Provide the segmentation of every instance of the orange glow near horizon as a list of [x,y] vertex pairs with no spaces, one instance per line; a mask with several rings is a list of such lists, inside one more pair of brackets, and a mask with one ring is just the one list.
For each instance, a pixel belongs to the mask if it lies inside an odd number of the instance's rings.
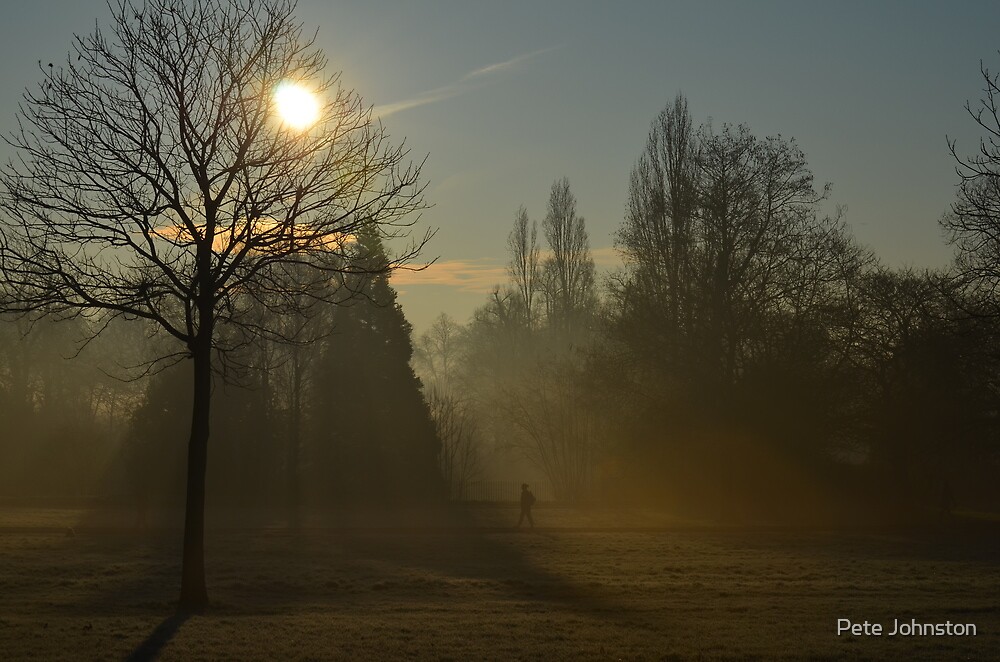
[[[217,229],[213,241],[213,251],[222,252],[232,244],[241,246],[248,241],[258,242],[265,237],[272,241],[282,241],[282,237],[289,238],[294,233],[297,245],[300,250],[314,249],[335,250],[356,242],[356,236],[349,233],[331,231],[316,234],[309,224],[302,222],[296,224],[282,223],[266,217],[250,221],[250,226],[243,224],[221,226]],[[153,237],[170,242],[180,247],[193,245],[203,237],[203,226],[197,226],[198,237],[192,236],[191,230],[182,224],[177,223],[158,226],[150,232]],[[255,253],[266,252],[264,248],[255,251]]]

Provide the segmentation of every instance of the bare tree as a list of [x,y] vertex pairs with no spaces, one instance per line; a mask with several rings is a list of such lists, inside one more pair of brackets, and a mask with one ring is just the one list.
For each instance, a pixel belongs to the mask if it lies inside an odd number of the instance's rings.
[[568,330],[586,309],[594,304],[595,296],[595,265],[590,253],[590,247],[584,219],[576,214],[576,199],[570,190],[569,179],[563,178],[553,183],[546,216],[543,221],[543,231],[551,252],[543,266],[545,280],[546,298],[550,320],[563,330]]
[[577,502],[588,497],[593,487],[594,472],[599,454],[600,424],[600,408],[586,398],[586,384],[581,371],[569,361],[539,365],[529,374],[516,381],[508,382],[497,401],[497,405],[504,408],[508,419],[519,433],[514,443],[526,458],[542,470],[549,479],[559,500]]
[[[313,375],[309,368],[318,358],[320,354],[318,344],[306,347],[299,343],[275,342],[264,339],[262,345],[270,345],[271,365],[264,364],[263,372],[272,383],[267,385],[278,396],[287,426],[284,436],[285,458],[286,505],[290,524],[297,527],[299,523],[299,511],[301,492],[301,459],[303,439],[303,425],[308,422],[309,411],[306,405],[313,386]],[[277,322],[284,325],[284,336],[293,337],[305,331],[306,337],[316,337],[322,333],[321,325],[333,326],[329,314],[322,314],[300,320],[288,316]]]
[[[333,286],[345,272],[386,272],[415,256],[428,237],[409,242],[398,255],[375,263],[352,254],[352,237],[368,229],[384,237],[409,236],[414,211],[423,207],[419,165],[410,164],[405,147],[392,145],[359,96],[325,71],[326,59],[294,18],[291,0],[123,0],[113,6],[111,29],[76,38],[65,65],[42,68],[42,85],[25,93],[18,130],[6,139],[19,155],[0,175],[5,218],[0,228],[0,270],[11,285],[8,307],[21,312],[148,319],[180,343],[172,359],[192,358],[194,399],[188,454],[181,607],[197,610],[207,604],[203,555],[205,480],[213,368],[228,350],[262,336],[301,343],[308,338],[268,322],[289,314],[307,317],[317,306],[351,297],[353,292]],[[315,125],[300,129],[276,116],[274,92],[289,83],[309,87],[322,101]]]
[[480,451],[479,429],[469,409],[455,396],[432,388],[427,398],[430,411],[441,446],[439,460],[442,475],[448,488],[448,494],[453,499],[462,499],[470,480],[476,479],[482,471]]
[[427,387],[449,394],[454,386],[461,356],[464,332],[464,328],[446,313],[441,313],[435,320],[430,329],[421,335],[416,344],[414,362],[421,373]]
[[512,230],[508,237],[508,249],[510,260],[507,269],[521,300],[525,324],[529,330],[533,327],[535,311],[535,298],[539,287],[540,269],[540,251],[537,235],[537,221],[530,221],[526,210],[522,205],[517,212]]
[[679,96],[654,122],[646,148],[632,172],[628,212],[617,238],[628,268],[625,296],[619,296],[636,333],[655,346],[646,349],[674,364],[682,363],[715,383],[732,384],[756,356],[767,350],[777,320],[797,319],[829,307],[830,295],[840,296],[868,259],[850,237],[839,215],[823,216],[818,209],[829,189],[817,191],[803,154],[793,139],[755,137],[746,126],[693,127],[684,98]]
[[967,157],[958,154],[956,141],[949,139],[949,149],[956,163],[956,172],[959,177],[957,197],[949,213],[942,217],[941,225],[957,249],[955,278],[973,290],[977,304],[975,314],[1000,315],[1000,304],[995,295],[997,285],[1000,281],[1000,74],[992,73],[982,62],[980,66],[984,84],[983,96],[978,107],[974,107],[967,101],[965,108],[975,123],[985,134],[980,140],[977,153]]
[[[660,308],[670,336],[674,338],[693,324],[693,312],[690,305],[693,294],[694,227],[698,193],[697,178],[699,151],[696,133],[685,96],[678,95],[672,106],[665,107],[653,122],[644,152],[631,173],[628,204],[624,221],[618,234],[618,244],[627,258],[635,286],[641,290],[646,305]],[[671,343],[671,360],[677,362],[680,349],[677,343]]]

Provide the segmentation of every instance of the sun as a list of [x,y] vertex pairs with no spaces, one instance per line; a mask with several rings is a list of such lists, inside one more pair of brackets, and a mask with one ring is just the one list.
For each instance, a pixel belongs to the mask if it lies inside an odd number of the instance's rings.
[[278,113],[283,123],[296,130],[303,130],[315,123],[319,118],[320,107],[319,102],[314,94],[299,84],[291,83],[282,83],[276,89],[274,95],[274,101]]

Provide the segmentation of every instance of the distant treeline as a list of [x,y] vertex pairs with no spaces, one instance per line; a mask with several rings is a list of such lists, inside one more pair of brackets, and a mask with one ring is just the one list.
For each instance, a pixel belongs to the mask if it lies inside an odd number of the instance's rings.
[[[442,315],[417,343],[417,367],[427,387],[466,433],[441,438],[445,448],[518,449],[543,467],[560,499],[603,503],[655,503],[689,513],[741,517],[836,514],[868,510],[886,514],[989,507],[997,505],[999,338],[994,291],[969,274],[969,250],[961,251],[956,268],[946,273],[888,268],[854,239],[839,211],[827,214],[829,187],[818,187],[795,140],[757,136],[746,126],[695,124],[681,95],[658,115],[628,181],[628,206],[615,240],[625,268],[596,279],[586,228],[566,179],[555,181],[540,232],[523,207],[516,212],[508,243],[508,278],[465,325]],[[951,231],[962,216],[961,201],[942,223]]]
[[[855,240],[839,211],[829,212],[829,187],[817,186],[795,140],[756,136],[747,126],[696,124],[680,96],[657,116],[628,180],[628,205],[615,239],[625,267],[603,276],[596,271],[586,226],[567,178],[555,180],[542,222],[518,208],[507,242],[509,276],[464,325],[443,314],[415,343],[387,276],[353,276],[338,285],[360,295],[308,319],[288,318],[285,339],[298,337],[297,325],[313,325],[310,344],[229,337],[214,388],[208,486],[211,504],[258,505],[386,504],[467,498],[470,482],[486,477],[520,480],[490,469],[504,458],[526,458],[544,474],[558,501],[612,505],[650,504],[700,516],[755,517],[857,513],[891,514],[993,508],[1000,502],[995,476],[1000,466],[1000,298],[1000,221],[996,147],[966,161],[956,155],[962,178],[957,202],[941,221],[957,248],[954,268],[940,272],[888,268]],[[89,345],[78,345],[101,321],[79,318],[65,322],[8,320],[0,324],[0,496],[99,495],[131,503],[182,502],[191,404],[187,362],[131,382],[112,378],[164,354],[145,324],[117,319]],[[382,250],[378,236],[361,235],[361,253],[378,257]]]
[[[350,306],[330,305],[309,320],[288,318],[289,337],[297,324],[317,325],[321,341],[300,345],[257,338],[248,343],[235,336],[214,387],[207,491],[212,505],[247,506],[329,505],[362,503],[373,506],[442,500],[445,493],[438,462],[440,444],[410,361],[412,350],[409,325],[384,274],[341,284],[360,295]],[[70,321],[43,320],[33,325],[14,320],[0,324],[0,418],[4,423],[0,441],[0,496],[43,497],[94,495],[105,501],[154,506],[183,505],[187,440],[191,422],[191,363],[186,360],[141,379],[122,381],[118,377],[137,374],[134,366],[149,366],[148,359],[163,355],[164,340],[145,336],[150,328],[139,322],[117,321],[80,350],[79,341],[94,332],[93,324],[80,318]],[[383,250],[377,236],[359,236],[362,251],[374,255]],[[78,351],[78,359],[64,360]]]

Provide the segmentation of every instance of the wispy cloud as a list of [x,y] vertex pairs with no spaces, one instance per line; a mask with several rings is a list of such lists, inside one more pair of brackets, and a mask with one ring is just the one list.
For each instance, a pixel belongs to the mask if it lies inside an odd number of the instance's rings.
[[514,69],[526,61],[553,50],[558,47],[553,46],[523,54],[502,62],[491,64],[474,70],[465,74],[457,81],[425,92],[407,99],[378,106],[374,108],[373,115],[384,118],[405,110],[446,100],[455,97],[484,83],[486,78]]
[[522,63],[539,56],[552,51],[558,48],[558,46],[553,46],[547,48],[541,49],[520,55],[505,61],[485,66],[468,73],[463,76],[459,82],[467,82],[485,76],[510,70],[515,68]]
[[460,85],[454,84],[434,89],[412,98],[375,107],[373,111],[373,116],[384,118],[402,111],[421,106],[442,101],[455,96],[461,92]]
[[[495,258],[479,258],[438,261],[428,265],[410,265],[421,270],[404,269],[395,271],[392,277],[393,286],[435,285],[453,287],[461,291],[488,294],[497,286],[506,283],[509,279],[506,267]],[[598,269],[602,271],[621,267],[621,260],[617,250],[612,247],[599,247],[590,251]],[[548,251],[543,251],[540,257],[544,260],[548,255]]]
[[393,286],[437,285],[454,287],[464,292],[489,293],[496,286],[502,284],[508,278],[506,268],[492,258],[439,261],[429,265],[410,265],[414,267],[424,267],[421,271],[409,270],[398,270],[393,273],[392,282]]

